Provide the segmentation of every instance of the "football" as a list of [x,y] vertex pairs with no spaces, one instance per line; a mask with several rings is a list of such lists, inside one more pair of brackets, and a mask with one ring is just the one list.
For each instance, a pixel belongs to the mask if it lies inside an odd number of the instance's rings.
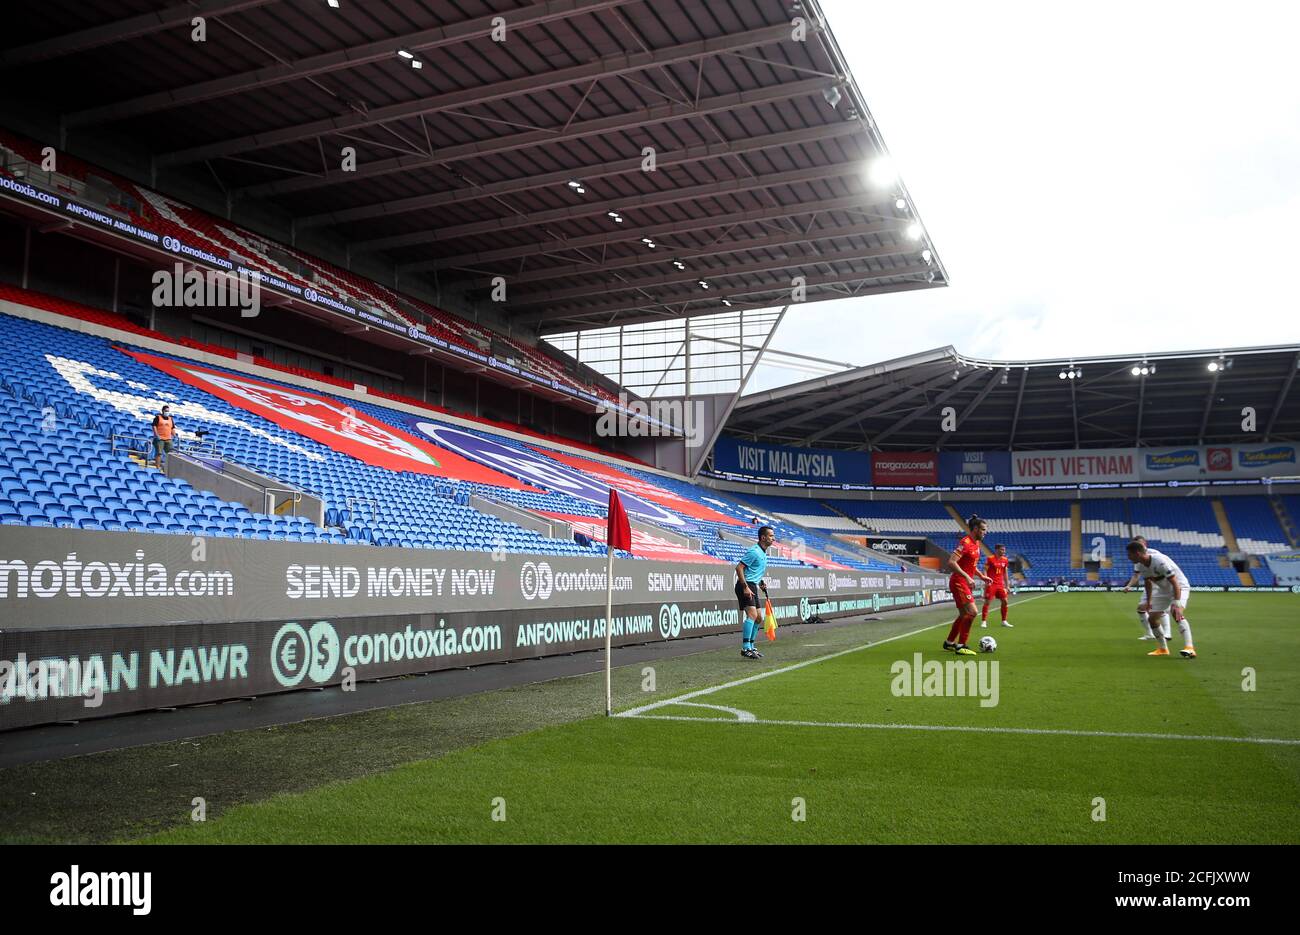
[[980,652],[987,653],[995,652],[997,648],[997,643],[993,636],[985,636],[980,639],[979,648]]

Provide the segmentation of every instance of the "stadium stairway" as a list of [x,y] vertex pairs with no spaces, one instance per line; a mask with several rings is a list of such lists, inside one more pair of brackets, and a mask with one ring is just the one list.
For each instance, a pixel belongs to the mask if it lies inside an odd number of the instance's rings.
[[1277,520],[1279,527],[1286,537],[1286,541],[1291,548],[1300,547],[1300,532],[1297,528],[1294,520],[1288,510],[1285,501],[1277,495],[1270,495],[1268,498],[1269,504]]
[[[1079,568],[1084,567],[1083,558],[1082,533],[1082,503],[1075,501],[1070,504],[1070,554],[1071,568]],[[1090,573],[1090,580],[1097,580],[1095,573]]]
[[[1211,499],[1211,505],[1226,547],[1230,553],[1236,553],[1242,551],[1221,498],[1216,497]],[[1255,582],[1249,569],[1237,572],[1241,584],[1247,586],[1254,586]]]

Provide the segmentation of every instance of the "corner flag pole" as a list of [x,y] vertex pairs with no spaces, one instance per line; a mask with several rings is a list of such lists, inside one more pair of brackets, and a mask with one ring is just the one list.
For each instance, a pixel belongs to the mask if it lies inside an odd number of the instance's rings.
[[612,716],[612,696],[611,677],[612,661],[611,657],[612,641],[612,580],[615,548],[607,542],[608,559],[607,564],[607,593],[605,639],[605,678],[606,712],[607,716]]
[[609,496],[606,538],[607,558],[607,590],[605,638],[605,670],[606,716],[612,716],[612,602],[614,555],[615,551],[620,548],[631,552],[633,544],[628,516],[615,489],[611,486]]

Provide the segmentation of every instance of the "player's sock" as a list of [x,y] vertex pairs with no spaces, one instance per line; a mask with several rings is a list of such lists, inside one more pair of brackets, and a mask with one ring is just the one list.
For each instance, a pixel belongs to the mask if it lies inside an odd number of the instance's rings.
[[969,637],[969,633],[974,620],[974,615],[962,617],[963,622],[957,642],[962,645],[967,644]]
[[1008,617],[1008,605],[1005,601],[1001,605],[1001,618],[1003,622],[1006,622]]
[[950,643],[956,642],[961,630],[961,624],[964,617],[960,612],[951,627],[946,641]]
[[1157,648],[1163,650],[1167,650],[1167,642],[1166,638],[1163,634],[1163,628],[1158,632],[1157,632],[1155,637],[1157,644]]
[[1145,636],[1150,637],[1154,637],[1147,615],[1141,611],[1137,611],[1137,615],[1140,623],[1144,631]]
[[989,608],[989,602],[986,601],[983,605],[981,618],[983,621],[987,621]]
[[756,623],[747,616],[744,619],[742,642],[742,648],[747,649],[753,648]]
[[1193,641],[1190,623],[1185,619],[1179,623],[1179,628],[1184,640],[1185,646],[1189,648],[1193,646]]

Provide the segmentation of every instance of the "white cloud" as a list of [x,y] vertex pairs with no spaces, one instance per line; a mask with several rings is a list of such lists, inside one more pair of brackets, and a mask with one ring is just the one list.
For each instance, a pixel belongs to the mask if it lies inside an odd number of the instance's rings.
[[[774,347],[864,364],[951,343],[972,356],[1027,358],[1294,342],[1300,340],[1300,299],[1289,270],[1300,249],[1300,98],[1295,37],[1300,34],[1300,3],[1095,3],[1088,5],[946,2],[870,4],[855,0],[822,0],[827,17],[953,283],[947,289],[792,307]],[[798,379],[786,371],[762,370],[750,391]]]

